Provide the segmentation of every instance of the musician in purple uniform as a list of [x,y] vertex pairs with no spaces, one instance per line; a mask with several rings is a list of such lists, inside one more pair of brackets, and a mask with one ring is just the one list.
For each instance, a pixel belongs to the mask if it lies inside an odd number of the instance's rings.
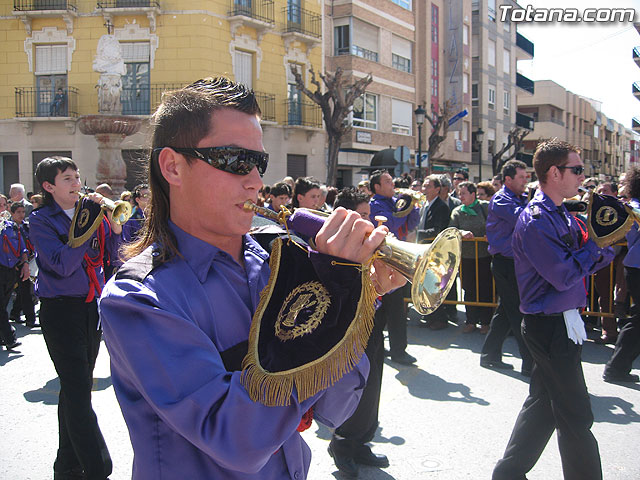
[[[369,182],[371,190],[374,194],[369,203],[371,209],[370,218],[372,222],[376,222],[375,217],[382,216],[386,218],[384,225],[400,240],[405,240],[409,232],[416,228],[419,221],[420,210],[417,206],[405,217],[395,217],[396,208],[395,187],[391,175],[385,170],[377,170],[371,173]],[[385,323],[389,332],[390,354],[392,360],[401,364],[410,365],[416,362],[416,358],[406,352],[407,342],[407,318],[404,306],[404,289],[398,289],[382,297],[381,307],[378,314],[385,318]]]
[[16,336],[15,329],[9,323],[9,316],[7,312],[7,306],[16,282],[25,280],[29,278],[28,253],[23,236],[21,236],[19,227],[10,219],[0,219],[0,234],[2,245],[0,249],[0,342],[7,350],[11,350],[21,345]]
[[144,223],[145,217],[145,211],[148,205],[150,194],[148,184],[139,184],[134,189],[131,196],[134,205],[131,216],[127,222],[123,226],[123,240],[126,242],[130,242],[134,240],[138,234]]
[[519,217],[514,230],[512,242],[516,275],[520,294],[520,309],[523,314],[522,335],[535,361],[530,383],[529,395],[522,407],[503,457],[494,468],[493,480],[524,480],[526,473],[533,468],[555,430],[557,434],[564,478],[574,480],[599,480],[602,476],[598,445],[591,431],[593,416],[581,364],[581,350],[586,334],[583,321],[578,310],[586,305],[584,278],[611,262],[614,256],[613,249],[599,247],[589,238],[563,204],[563,199],[575,196],[584,178],[584,166],[577,147],[555,139],[538,144],[533,161],[541,188]]
[[[334,428],[351,415],[358,403],[370,367],[365,355],[333,385],[300,402],[295,388],[286,406],[270,407],[252,400],[241,379],[240,364],[246,350],[252,318],[270,274],[269,255],[248,233],[253,215],[242,207],[246,201],[256,202],[268,160],[263,146],[258,105],[252,91],[223,78],[208,78],[165,96],[155,115],[148,181],[152,194],[148,215],[149,229],[125,250],[129,258],[106,288],[100,302],[101,318],[110,355],[113,385],[126,422],[134,450],[133,478],[246,479],[305,479],[310,463],[310,451],[297,430],[303,415],[313,406],[315,418]],[[309,253],[312,263],[330,271],[334,280],[341,282],[341,267],[331,265],[331,254],[360,264],[370,258],[388,231],[340,208],[329,217],[315,238],[316,252]],[[371,277],[376,289],[382,293],[403,284],[392,272]]]
[[[112,471],[111,459],[91,404],[91,390],[93,382],[93,371],[98,353],[101,337],[98,318],[97,301],[104,284],[103,259],[106,251],[115,259],[120,244],[122,227],[105,218],[89,239],[75,249],[68,245],[68,237],[81,187],[79,171],[70,158],[56,156],[43,159],[36,168],[36,177],[44,194],[44,205],[30,214],[30,237],[37,254],[36,259],[39,271],[34,290],[41,301],[40,322],[47,348],[60,380],[60,391],[58,407],[59,445],[54,467],[54,480],[62,480],[80,478],[105,480]],[[87,195],[89,200],[99,204],[103,197],[97,193]]]

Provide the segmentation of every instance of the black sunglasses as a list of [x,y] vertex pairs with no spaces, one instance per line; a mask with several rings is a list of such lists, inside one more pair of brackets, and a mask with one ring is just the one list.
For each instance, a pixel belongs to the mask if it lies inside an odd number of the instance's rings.
[[557,166],[558,169],[569,169],[574,175],[578,176],[584,173],[584,166]]
[[164,148],[171,148],[176,152],[182,154],[204,161],[213,167],[226,172],[238,175],[247,175],[256,167],[260,175],[263,176],[268,166],[269,154],[264,152],[250,150],[242,148],[225,146],[197,148],[189,148],[173,147],[169,146],[154,149],[154,153],[158,154]]

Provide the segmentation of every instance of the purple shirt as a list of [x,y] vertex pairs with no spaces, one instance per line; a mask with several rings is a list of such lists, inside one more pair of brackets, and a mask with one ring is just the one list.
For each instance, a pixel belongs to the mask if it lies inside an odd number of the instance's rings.
[[[92,248],[97,231],[85,242],[77,248],[73,248],[67,245],[68,236],[71,220],[58,204],[53,201],[53,205],[47,205],[33,211],[29,218],[30,230],[30,239],[36,251],[36,260],[39,270],[35,285],[36,296],[44,298],[53,298],[61,296],[80,297],[85,297],[89,294],[90,285],[83,254],[88,253],[90,258],[94,258],[99,254],[99,250]],[[113,259],[117,257],[118,249],[122,240],[122,235],[113,235],[105,217],[103,223],[105,230],[105,249]],[[101,288],[104,284],[103,267],[99,266],[94,268]]]
[[[628,246],[628,251],[623,262],[625,267],[640,268],[640,231],[638,227],[638,223],[634,221],[634,223],[629,231],[626,235],[626,238]],[[633,197],[629,203],[632,208],[636,209],[640,209],[640,201]]]
[[520,214],[526,205],[527,199],[525,194],[518,196],[504,185],[492,198],[489,205],[486,227],[486,235],[489,246],[488,251],[493,255],[499,254],[503,256],[511,258],[514,256],[511,244],[513,232],[517,221]]
[[[24,233],[20,227],[10,220],[3,221],[5,227],[1,234],[0,259],[0,265],[10,268],[14,268],[20,260],[23,254],[28,252],[25,240]],[[21,235],[17,235],[19,231]],[[14,254],[14,250],[17,255]]]
[[292,394],[291,405],[284,407],[268,407],[252,401],[240,380],[241,372],[227,372],[219,353],[248,339],[253,314],[270,274],[267,253],[247,234],[244,238],[244,267],[223,251],[188,234],[170,222],[183,258],[176,257],[152,270],[142,283],[126,279],[109,280],[99,304],[105,339],[110,355],[112,380],[129,432],[134,451],[133,479],[292,479],[306,479],[310,461],[310,450],[296,429],[304,413],[314,404],[314,418],[332,427],[339,426],[356,409],[370,365],[365,355],[356,367],[328,389],[300,403]]
[[[404,240],[407,233],[415,228],[418,224],[420,215],[418,207],[415,207],[411,213],[405,217],[394,217],[393,213],[395,210],[396,197],[391,198],[376,194],[370,199],[370,219],[374,226],[378,225],[375,216],[381,215],[386,217],[387,221],[383,224],[399,239]],[[406,227],[406,231],[402,232],[400,231],[402,227]]]
[[582,245],[582,231],[576,220],[568,211],[564,205],[557,207],[554,203],[543,191],[539,190],[520,216],[515,227],[512,244],[513,248],[515,269],[520,296],[520,311],[525,314],[557,314],[570,309],[579,308],[586,306],[586,289],[583,281],[585,277],[609,264],[614,258],[613,248],[599,248],[591,238]]
[[139,232],[143,225],[145,220],[144,214],[140,208],[136,206],[133,210],[132,214],[128,221],[123,225],[123,232],[122,234],[124,242],[131,242],[137,239],[138,232]]

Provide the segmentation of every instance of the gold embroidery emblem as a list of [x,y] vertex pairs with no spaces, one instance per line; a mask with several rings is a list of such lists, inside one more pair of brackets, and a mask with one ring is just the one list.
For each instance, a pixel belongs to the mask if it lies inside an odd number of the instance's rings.
[[396,203],[396,210],[399,211],[403,211],[406,207],[407,209],[408,202],[405,198],[400,198]]
[[599,225],[604,226],[609,226],[615,224],[618,220],[618,214],[615,209],[609,206],[604,206],[599,208],[596,214],[595,220]]
[[312,332],[319,326],[331,302],[329,294],[325,287],[321,283],[316,281],[304,283],[295,288],[286,298],[278,314],[275,326],[275,334],[281,341],[285,341],[297,338]]
[[80,211],[80,214],[78,218],[78,223],[77,223],[79,228],[82,229],[88,224],[90,218],[90,214],[89,209],[85,208]]

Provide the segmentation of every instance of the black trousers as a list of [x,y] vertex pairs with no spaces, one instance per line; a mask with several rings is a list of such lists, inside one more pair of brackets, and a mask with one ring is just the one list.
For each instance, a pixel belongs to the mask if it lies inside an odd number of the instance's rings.
[[406,350],[407,344],[407,318],[404,306],[404,300],[405,292],[404,288],[400,288],[383,296],[382,297],[381,305],[376,315],[381,315],[385,324],[386,324],[389,336],[390,347],[390,351],[392,355],[402,354]]
[[19,318],[20,312],[24,312],[27,325],[33,325],[36,320],[35,312],[32,294],[32,283],[29,277],[27,280],[23,281],[18,280],[16,291],[16,297],[11,310],[11,317]]
[[521,335],[521,327],[522,315],[520,311],[520,301],[513,259],[499,255],[494,255],[491,265],[491,270],[495,281],[496,291],[499,297],[498,306],[491,320],[490,328],[481,351],[481,358],[493,361],[499,361],[502,357],[502,346],[510,330],[512,331],[517,342],[522,360],[522,369],[531,371],[533,364],[532,357]]
[[331,443],[332,450],[339,455],[353,457],[361,446],[372,440],[379,424],[378,420],[379,406],[384,360],[384,345],[383,340],[384,318],[378,309],[375,316],[374,326],[365,351],[370,363],[370,372],[360,401],[353,415],[335,430]]
[[93,383],[93,372],[100,345],[101,332],[98,328],[97,302],[85,303],[83,298],[62,297],[54,299],[41,299],[40,322],[46,345],[60,380],[60,392],[58,406],[59,436],[59,445],[53,471],[62,472],[81,466],[87,479],[104,480],[112,472],[112,462],[91,404],[91,391]]
[[0,265],[0,343],[8,345],[14,343],[16,339],[15,331],[9,323],[9,316],[7,312],[7,307],[16,281],[18,277],[17,271],[13,268],[11,268]]
[[525,480],[525,474],[532,469],[544,450],[554,430],[556,430],[562,465],[565,480],[601,480],[602,473],[598,445],[590,429],[593,423],[593,417],[590,400],[585,383],[581,363],[581,346],[568,339],[563,315],[547,316],[525,315],[522,325],[522,334],[535,362],[530,384],[529,394],[517,419],[503,458],[497,464],[493,473],[493,480]]
[[631,319],[622,329],[618,335],[613,355],[604,370],[612,369],[620,373],[628,373],[631,371],[633,362],[640,354],[640,268],[625,267],[625,277],[627,286],[635,304],[634,315]]

